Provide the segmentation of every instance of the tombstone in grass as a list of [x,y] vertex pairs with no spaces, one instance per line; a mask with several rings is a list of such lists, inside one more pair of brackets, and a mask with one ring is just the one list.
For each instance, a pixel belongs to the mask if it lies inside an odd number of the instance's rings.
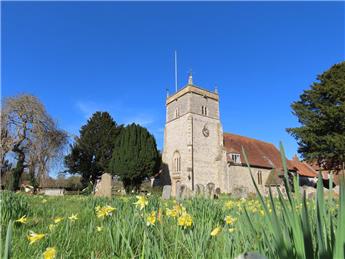
[[213,183],[209,183],[206,185],[207,191],[207,197],[211,199],[215,198],[214,197],[215,191],[215,184]]
[[171,185],[164,185],[162,193],[162,198],[163,200],[167,200],[170,199],[171,191]]
[[106,173],[105,173],[101,176],[101,180],[96,184],[95,192],[95,196],[102,197],[111,197],[112,193],[112,177],[110,174]]
[[244,253],[239,255],[234,259],[267,259],[267,257],[263,256],[256,252],[246,252]]
[[182,186],[180,183],[176,185],[176,192],[175,197],[178,202],[181,198]]
[[204,185],[200,184],[198,184],[196,185],[196,189],[195,191],[196,197],[205,197],[205,189]]
[[215,189],[215,198],[218,199],[221,193],[221,189],[219,187]]
[[180,191],[179,196],[180,200],[182,200],[186,199],[187,186],[183,184],[181,184],[180,187]]

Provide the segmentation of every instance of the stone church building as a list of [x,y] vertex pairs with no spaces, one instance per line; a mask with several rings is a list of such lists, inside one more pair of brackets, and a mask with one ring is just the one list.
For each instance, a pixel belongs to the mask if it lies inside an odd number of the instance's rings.
[[[191,190],[195,190],[197,183],[205,186],[209,183],[214,183],[217,190],[223,193],[233,193],[237,191],[256,192],[248,168],[242,153],[242,146],[247,156],[255,180],[262,191],[267,191],[269,185],[281,185],[282,163],[280,153],[273,144],[246,137],[228,133],[224,133],[220,119],[219,104],[219,96],[217,91],[212,92],[201,88],[193,84],[192,74],[188,79],[188,84],[171,96],[167,96],[166,103],[166,122],[164,134],[164,144],[162,156],[163,166],[163,171],[160,175],[160,185],[172,185],[172,195],[176,196],[176,191],[182,183]],[[288,169],[293,172],[299,172],[291,161],[287,161]]]

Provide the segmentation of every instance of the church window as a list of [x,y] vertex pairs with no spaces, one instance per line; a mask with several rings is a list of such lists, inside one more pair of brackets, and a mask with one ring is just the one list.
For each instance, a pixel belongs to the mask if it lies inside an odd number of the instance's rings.
[[231,160],[236,164],[240,164],[241,162],[240,158],[240,154],[234,153],[232,153],[231,156]]
[[173,156],[173,170],[176,174],[177,173],[181,172],[181,157],[178,151],[176,151]]
[[262,185],[262,172],[259,170],[257,173],[258,180],[258,184],[261,185]]
[[203,115],[207,116],[208,114],[208,108],[205,106],[200,107],[203,109],[201,109],[202,111],[202,115]]

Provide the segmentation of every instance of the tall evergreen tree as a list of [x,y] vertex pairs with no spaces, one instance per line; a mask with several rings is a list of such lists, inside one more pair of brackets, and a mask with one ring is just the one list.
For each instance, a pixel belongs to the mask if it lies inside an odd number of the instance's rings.
[[81,174],[83,184],[90,182],[95,183],[96,179],[106,171],[114,149],[115,141],[121,129],[107,112],[95,112],[87,122],[86,125],[82,126],[80,132],[80,137],[75,138],[75,143],[71,147],[71,152],[65,158],[65,164],[68,169],[67,171],[72,174]]
[[298,101],[292,103],[293,114],[297,116],[301,126],[287,129],[290,134],[295,137],[298,142],[299,146],[298,152],[302,155],[305,160],[317,162],[326,169],[341,170],[345,161],[345,61],[333,66],[321,75],[317,77],[318,82],[314,82],[309,90],[305,90]]
[[120,136],[117,140],[111,161],[109,165],[109,168],[112,174],[118,175],[123,182],[127,191],[135,189],[138,190],[142,182],[145,178],[153,175],[158,171],[160,164],[160,158],[154,137],[147,130],[147,129],[135,124],[132,124],[122,129]]

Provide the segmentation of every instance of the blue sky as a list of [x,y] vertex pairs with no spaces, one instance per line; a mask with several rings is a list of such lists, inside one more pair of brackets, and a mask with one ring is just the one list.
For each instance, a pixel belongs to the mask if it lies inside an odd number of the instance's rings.
[[174,49],[178,51],[178,82],[179,88],[186,84],[189,70],[193,70],[194,83],[212,91],[217,84],[220,94],[220,113],[224,131],[247,136],[270,142],[277,146],[282,140],[289,158],[297,151],[296,141],[286,133],[285,128],[297,126],[298,122],[291,112],[290,104],[299,97],[303,90],[308,88],[318,75],[334,64],[344,60],[344,2],[152,2],[143,3],[133,2],[2,2],[2,97],[25,92],[38,96],[45,105],[48,111],[58,122],[60,127],[75,135],[93,112],[98,110],[109,111],[118,124],[136,122],[146,127],[155,135],[159,149],[163,144],[166,88],[173,94],[174,88]]

